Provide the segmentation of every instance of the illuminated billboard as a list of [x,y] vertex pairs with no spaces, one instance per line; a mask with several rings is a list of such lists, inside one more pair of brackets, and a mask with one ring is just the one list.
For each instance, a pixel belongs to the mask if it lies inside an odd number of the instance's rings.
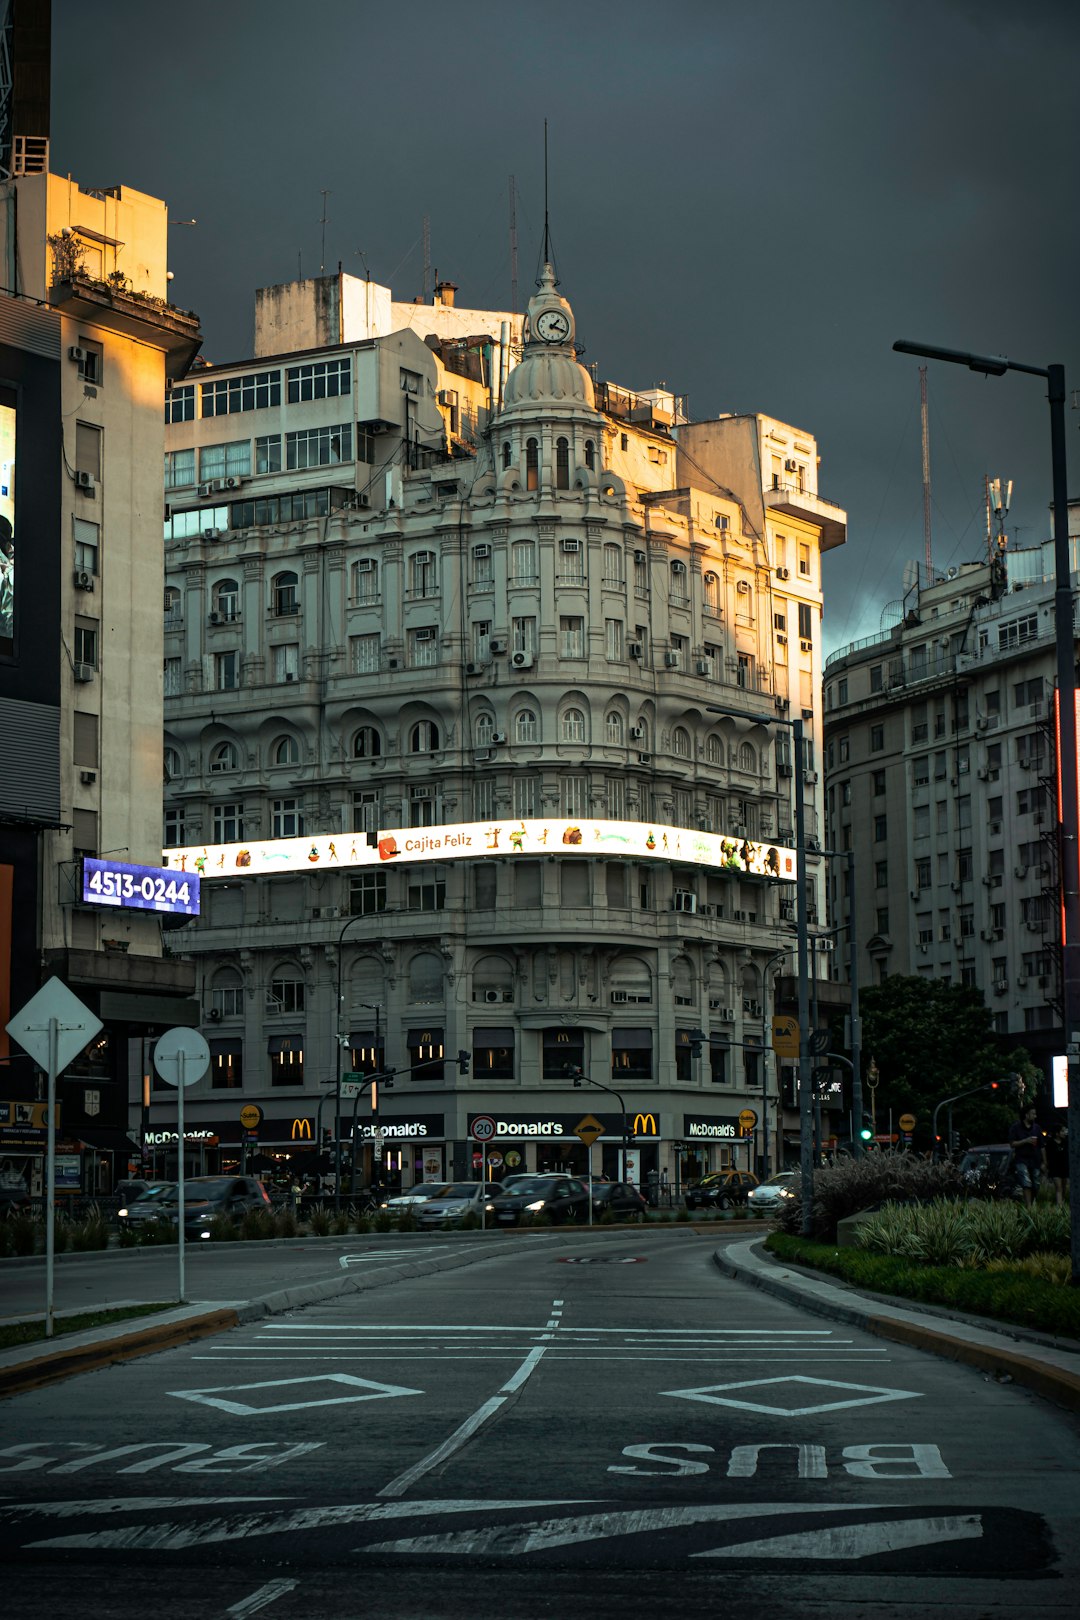
[[613,857],[674,862],[778,881],[796,881],[796,850],[769,843],[662,825],[602,820],[511,820],[381,830],[370,845],[364,832],[168,849],[163,852],[163,866],[207,879],[443,860],[539,855]]
[[200,911],[200,883],[197,875],[88,857],[84,857],[81,899],[86,904],[196,916]]
[[11,655],[14,648],[14,621],[16,572],[15,535],[16,410],[14,391],[0,387],[0,655]]

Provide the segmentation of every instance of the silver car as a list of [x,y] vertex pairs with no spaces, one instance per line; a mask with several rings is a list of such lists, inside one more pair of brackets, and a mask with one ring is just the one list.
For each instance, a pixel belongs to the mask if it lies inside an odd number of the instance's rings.
[[448,1193],[451,1184],[438,1182],[416,1184],[406,1192],[391,1195],[382,1199],[379,1207],[393,1212],[412,1208],[421,1204],[432,1198],[440,1197]]
[[490,1199],[503,1191],[501,1183],[482,1183],[468,1181],[453,1183],[444,1188],[438,1197],[426,1201],[417,1208],[417,1217],[422,1227],[436,1227],[448,1222],[458,1222],[469,1212],[480,1215]]
[[771,1178],[752,1189],[747,1196],[746,1206],[749,1213],[761,1216],[775,1216],[787,1201],[794,1197],[793,1186],[797,1173],[793,1171],[780,1171]]

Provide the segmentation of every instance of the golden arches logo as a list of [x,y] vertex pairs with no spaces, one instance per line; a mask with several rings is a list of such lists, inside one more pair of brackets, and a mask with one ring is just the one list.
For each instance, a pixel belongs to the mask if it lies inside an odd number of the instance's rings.
[[294,1118],[291,1130],[291,1140],[305,1139],[312,1140],[312,1127],[310,1118]]
[[654,1137],[658,1135],[658,1130],[655,1115],[650,1112],[646,1113],[638,1112],[635,1116],[633,1124],[633,1136],[650,1136]]

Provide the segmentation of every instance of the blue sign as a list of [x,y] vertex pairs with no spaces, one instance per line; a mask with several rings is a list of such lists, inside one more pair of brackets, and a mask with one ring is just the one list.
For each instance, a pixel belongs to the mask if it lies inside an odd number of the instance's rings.
[[89,904],[197,916],[200,912],[200,881],[198,875],[167,869],[113,862],[84,856],[83,864],[82,901]]

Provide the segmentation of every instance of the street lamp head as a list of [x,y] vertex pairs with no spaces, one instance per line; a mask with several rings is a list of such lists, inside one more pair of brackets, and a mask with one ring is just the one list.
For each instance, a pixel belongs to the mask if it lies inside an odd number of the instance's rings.
[[897,340],[892,346],[894,351],[921,357],[967,365],[971,370],[987,375],[1002,376],[1010,369],[1010,361],[1005,356],[984,356],[962,351],[924,345],[905,340]]

